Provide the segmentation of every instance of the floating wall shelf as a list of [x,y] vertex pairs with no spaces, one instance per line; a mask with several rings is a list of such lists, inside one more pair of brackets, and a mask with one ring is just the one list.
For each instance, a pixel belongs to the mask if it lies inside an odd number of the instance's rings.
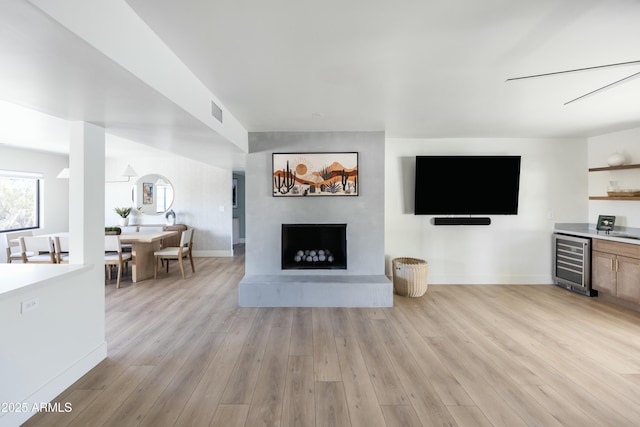
[[599,196],[591,196],[590,195],[589,200],[615,200],[634,201],[640,200],[640,197],[619,197]]
[[635,169],[640,168],[640,164],[631,164],[633,165],[612,166],[603,167],[589,168],[589,172],[604,171],[622,170],[627,169]]
[[[630,169],[636,169],[640,168],[640,164],[630,164],[632,165],[613,166],[589,168],[589,172],[608,171],[612,171]],[[640,200],[640,197],[634,197],[636,196],[628,197],[624,197],[596,196],[590,196],[588,200],[613,200],[632,201],[636,201]]]

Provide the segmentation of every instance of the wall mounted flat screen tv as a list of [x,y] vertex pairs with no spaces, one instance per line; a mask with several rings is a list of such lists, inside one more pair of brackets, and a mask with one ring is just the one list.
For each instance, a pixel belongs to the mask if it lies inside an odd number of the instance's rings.
[[415,188],[415,215],[516,215],[518,211],[519,185],[521,156],[416,156]]

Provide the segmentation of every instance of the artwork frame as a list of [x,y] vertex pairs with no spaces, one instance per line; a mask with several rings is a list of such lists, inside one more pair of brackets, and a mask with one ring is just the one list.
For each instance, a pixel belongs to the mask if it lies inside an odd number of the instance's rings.
[[238,208],[238,179],[233,177],[232,182],[232,208]]
[[142,186],[143,190],[143,199],[142,201],[144,205],[149,205],[153,204],[154,198],[154,184],[152,183],[147,182],[143,182]]
[[596,229],[598,232],[603,231],[607,234],[614,230],[616,217],[609,215],[599,215],[598,220],[596,225]]
[[327,197],[358,196],[360,192],[359,169],[359,157],[358,152],[292,152],[288,153],[272,153],[272,197]]

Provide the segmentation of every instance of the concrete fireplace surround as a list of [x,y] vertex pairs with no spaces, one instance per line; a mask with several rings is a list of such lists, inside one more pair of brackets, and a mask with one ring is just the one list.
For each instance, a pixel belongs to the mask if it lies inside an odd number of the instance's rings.
[[[391,282],[385,275],[384,236],[384,132],[266,132],[249,134],[249,153],[246,166],[246,237],[245,276],[239,284],[239,305],[245,307],[389,307],[393,305],[393,290]],[[272,196],[272,153],[300,153],[300,157],[313,152],[358,152],[360,190],[358,196],[326,197],[308,198],[304,197],[276,198]],[[281,224],[308,224],[347,224],[348,261],[347,270],[282,270],[281,265]]]

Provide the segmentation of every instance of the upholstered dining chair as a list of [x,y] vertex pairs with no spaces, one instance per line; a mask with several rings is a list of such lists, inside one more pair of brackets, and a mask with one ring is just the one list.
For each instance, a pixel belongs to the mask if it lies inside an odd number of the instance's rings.
[[22,261],[25,263],[55,263],[55,254],[52,237],[44,236],[20,236],[20,245],[22,256]]
[[184,280],[186,278],[183,263],[183,259],[188,257],[190,261],[193,273],[195,273],[195,269],[192,254],[192,246],[194,230],[193,228],[189,228],[186,230],[182,231],[179,247],[167,247],[153,253],[156,259],[155,268],[155,279],[157,279],[158,267],[159,261],[166,262],[166,271],[169,272],[169,260],[173,259],[177,259]]
[[54,245],[56,257],[56,262],[59,264],[65,264],[69,263],[69,236],[54,236]]
[[[32,236],[33,232],[30,230],[25,230],[23,231],[9,232],[4,234],[6,241],[6,262],[9,263],[16,261],[22,262],[22,254],[20,246],[19,237],[24,236]],[[30,257],[34,253],[29,253]]]
[[130,261],[132,261],[132,253],[122,252],[122,247],[120,241],[120,237],[117,235],[105,235],[105,256],[104,261],[108,271],[108,279],[111,279],[111,266],[118,266],[116,286],[118,289],[120,286],[123,268],[127,266]]

